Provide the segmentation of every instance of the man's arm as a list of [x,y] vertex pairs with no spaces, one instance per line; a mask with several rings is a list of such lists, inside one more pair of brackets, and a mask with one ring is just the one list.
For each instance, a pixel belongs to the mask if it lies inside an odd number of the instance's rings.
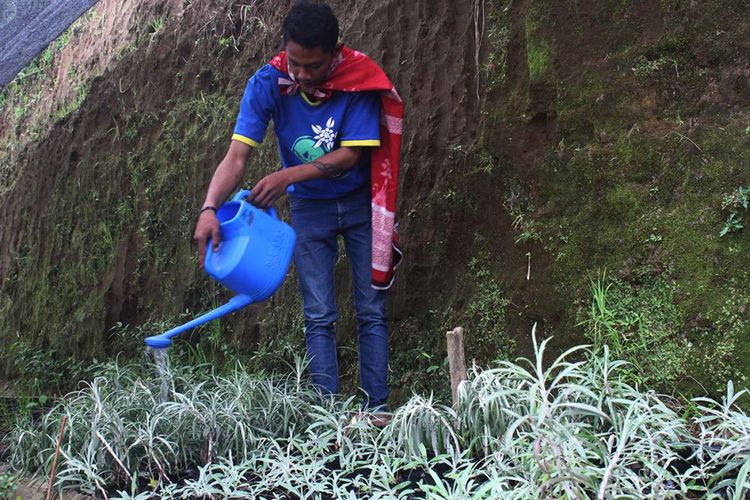
[[[250,153],[251,147],[238,141],[231,141],[228,151],[216,169],[209,186],[203,207],[212,207],[217,208],[240,183],[248,157]],[[219,225],[215,210],[208,209],[201,212],[196,223],[194,238],[199,247],[199,265],[203,267],[206,252],[207,240],[211,238],[214,251],[216,251],[221,240]]]
[[287,187],[291,184],[310,180],[335,177],[346,172],[355,166],[362,153],[362,147],[341,147],[322,156],[317,161],[286,168],[269,175],[260,180],[253,188],[248,200],[254,204],[263,207],[267,207],[286,192]]

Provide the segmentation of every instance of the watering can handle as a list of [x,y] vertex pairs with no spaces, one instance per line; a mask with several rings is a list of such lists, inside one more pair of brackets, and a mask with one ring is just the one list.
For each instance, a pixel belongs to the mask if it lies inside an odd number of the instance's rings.
[[[232,201],[244,201],[251,192],[250,190],[241,190],[233,196]],[[268,207],[266,210],[270,215],[276,219],[279,219],[278,215],[276,211],[273,207]]]
[[233,197],[231,201],[243,201],[251,194],[251,190],[240,190],[240,191],[236,193]]

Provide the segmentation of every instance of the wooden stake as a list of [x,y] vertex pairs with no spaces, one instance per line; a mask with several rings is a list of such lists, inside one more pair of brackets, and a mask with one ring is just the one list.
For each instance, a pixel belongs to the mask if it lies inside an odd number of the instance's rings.
[[458,387],[461,382],[467,380],[467,374],[464,349],[464,333],[462,327],[458,327],[453,330],[446,333],[447,339],[447,348],[450,373],[452,401],[454,406],[458,403]]
[[61,447],[64,432],[67,421],[67,415],[63,415],[61,422],[60,427],[57,444],[51,468],[50,476],[46,496],[46,500],[50,500],[52,498],[52,494],[53,486],[57,463]]

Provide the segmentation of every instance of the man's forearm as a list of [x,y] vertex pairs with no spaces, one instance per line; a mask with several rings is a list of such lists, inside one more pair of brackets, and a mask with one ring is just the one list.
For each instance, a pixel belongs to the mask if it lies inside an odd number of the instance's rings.
[[322,156],[314,163],[308,163],[286,168],[268,175],[261,179],[253,188],[251,193],[248,197],[248,201],[262,207],[267,207],[274,203],[279,197],[284,195],[289,185],[315,179],[329,178],[347,171],[354,167],[361,155],[361,148],[340,148],[332,152]]
[[243,175],[244,165],[236,159],[224,158],[215,171],[208,189],[203,206],[209,206],[218,207],[237,186],[239,185]]
[[322,156],[318,159],[312,162],[285,169],[288,174],[289,183],[296,183],[310,180],[326,178],[332,178],[342,174],[352,169],[357,163],[361,155],[361,148],[353,148],[343,147]]

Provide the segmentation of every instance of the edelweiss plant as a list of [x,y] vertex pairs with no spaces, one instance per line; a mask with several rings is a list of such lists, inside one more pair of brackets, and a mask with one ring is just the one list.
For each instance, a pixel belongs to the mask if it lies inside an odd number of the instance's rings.
[[[570,497],[588,497],[594,494],[600,498],[634,495],[639,496],[669,481],[679,484],[668,472],[670,463],[677,459],[679,450],[688,438],[686,427],[676,414],[652,394],[640,392],[624,383],[616,374],[623,362],[611,362],[607,348],[598,357],[582,346],[566,351],[545,368],[543,357],[548,340],[538,345],[534,334],[535,361],[501,362],[497,368],[483,371],[476,367],[470,381],[461,388],[459,402],[460,427],[469,447],[477,454],[495,462],[495,469],[515,472],[513,481],[531,486],[534,496]],[[567,361],[575,355],[583,355],[583,361]]]
[[689,421],[675,413],[676,402],[629,384],[625,362],[611,359],[606,345],[600,352],[577,346],[548,363],[544,357],[549,339],[538,343],[534,334],[534,360],[500,361],[491,369],[472,368],[468,381],[461,385],[455,409],[417,394],[394,412],[391,422],[383,429],[374,428],[367,418],[361,418],[353,400],[323,399],[305,379],[301,361],[289,376],[249,374],[239,365],[227,375],[215,374],[209,365],[173,367],[167,371],[167,401],[160,400],[161,382],[135,366],[106,365],[90,383],[66,397],[38,423],[19,423],[9,438],[13,462],[18,468],[48,474],[62,416],[68,417],[56,480],[57,490],[73,489],[110,498],[148,499],[153,498],[447,498],[682,498],[694,496],[743,498],[750,485],[750,419],[737,405],[748,391],[735,392],[731,383],[721,403],[702,397],[694,401],[698,416]]

